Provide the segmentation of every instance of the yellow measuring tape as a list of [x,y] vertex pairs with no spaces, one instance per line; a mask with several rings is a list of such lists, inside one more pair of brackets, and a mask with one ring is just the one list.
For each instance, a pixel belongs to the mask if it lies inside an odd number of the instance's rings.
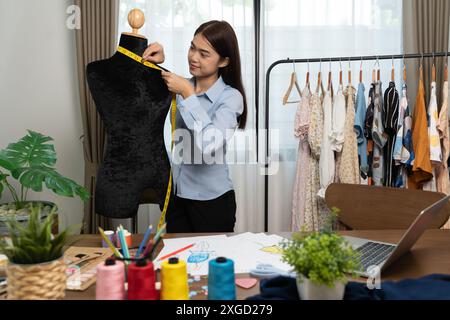
[[[161,68],[154,64],[148,61],[146,61],[140,56],[120,46],[119,45],[117,51],[142,64],[153,69],[162,70]],[[170,175],[166,194],[164,204],[163,210],[158,224],[157,231],[159,231],[165,222],[165,218],[170,198],[171,191],[172,185],[172,171],[170,171]],[[174,138],[175,124],[176,110],[176,96],[177,95],[173,94],[171,104],[171,128],[172,126],[171,133],[172,138],[171,145],[171,152],[173,148]]]

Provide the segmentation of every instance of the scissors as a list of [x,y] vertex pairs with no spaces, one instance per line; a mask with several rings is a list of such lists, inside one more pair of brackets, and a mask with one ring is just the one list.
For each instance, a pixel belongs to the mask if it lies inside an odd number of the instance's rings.
[[294,272],[287,272],[283,270],[277,268],[270,264],[258,264],[255,268],[250,270],[250,275],[254,277],[261,278],[270,278],[278,276],[296,277],[296,273]]

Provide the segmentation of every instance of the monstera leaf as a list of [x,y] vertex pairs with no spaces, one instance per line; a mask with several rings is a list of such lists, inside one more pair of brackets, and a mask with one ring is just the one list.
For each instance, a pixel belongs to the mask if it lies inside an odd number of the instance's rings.
[[2,167],[10,171],[14,169],[17,165],[15,163],[14,159],[11,159],[9,158],[4,150],[0,150],[0,168],[2,168]]
[[53,145],[46,143],[53,140],[52,138],[30,130],[28,130],[28,135],[20,139],[18,142],[9,144],[7,148],[4,151],[5,160],[9,160],[15,167],[36,166],[54,166],[56,162],[56,153]]
[[82,200],[86,201],[89,197],[89,193],[84,188],[80,186],[74,181],[68,178],[62,176],[53,168],[42,166],[36,166],[32,167],[25,167],[17,168],[12,171],[12,176],[20,182],[24,186],[37,192],[41,192],[43,188],[43,183],[45,183],[46,187],[61,196],[73,197],[74,195],[78,195]]
[[2,150],[0,150],[0,198],[2,197],[2,193],[4,188],[4,184],[6,181],[6,177],[9,175],[4,174],[1,172],[1,168],[4,168],[8,170],[12,170],[15,168],[15,164],[9,159],[8,158]]
[[[6,149],[0,150],[0,197],[4,188],[8,187],[12,194],[17,207],[21,207],[26,199],[28,188],[38,192],[42,191],[44,185],[49,189],[59,195],[71,197],[77,195],[84,201],[88,200],[90,196],[86,189],[79,185],[74,181],[59,174],[54,167],[57,160],[54,144],[48,143],[54,139],[28,129],[28,134],[22,138],[17,142],[9,144]],[[1,170],[3,168],[8,170],[12,177],[18,180],[22,186],[20,197],[12,186],[8,182],[5,174]]]
[[4,181],[6,180],[7,175],[0,173],[0,198],[1,198],[4,187],[3,182]]

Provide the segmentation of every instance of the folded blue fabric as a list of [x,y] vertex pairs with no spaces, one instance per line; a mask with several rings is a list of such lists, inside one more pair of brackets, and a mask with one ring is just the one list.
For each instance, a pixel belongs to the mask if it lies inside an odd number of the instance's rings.
[[[417,279],[407,279],[399,281],[382,281],[380,289],[369,289],[365,283],[349,282],[346,286],[345,291],[344,300],[450,300],[450,275],[437,274],[433,274]],[[296,282],[294,278],[280,276],[274,278],[261,280],[260,285],[260,294],[247,298],[249,300],[299,300]]]

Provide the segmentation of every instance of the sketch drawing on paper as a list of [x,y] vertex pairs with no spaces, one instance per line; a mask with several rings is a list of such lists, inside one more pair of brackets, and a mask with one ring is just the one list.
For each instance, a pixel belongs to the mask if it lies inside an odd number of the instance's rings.
[[273,254],[282,254],[282,249],[277,245],[274,245],[270,246],[266,246],[259,249],[261,251]]
[[200,269],[202,264],[203,264],[208,261],[213,257],[215,256],[215,251],[210,251],[209,248],[209,243],[206,241],[201,241],[194,246],[193,250],[190,250],[190,254],[187,260],[187,263],[190,264],[192,269]]

